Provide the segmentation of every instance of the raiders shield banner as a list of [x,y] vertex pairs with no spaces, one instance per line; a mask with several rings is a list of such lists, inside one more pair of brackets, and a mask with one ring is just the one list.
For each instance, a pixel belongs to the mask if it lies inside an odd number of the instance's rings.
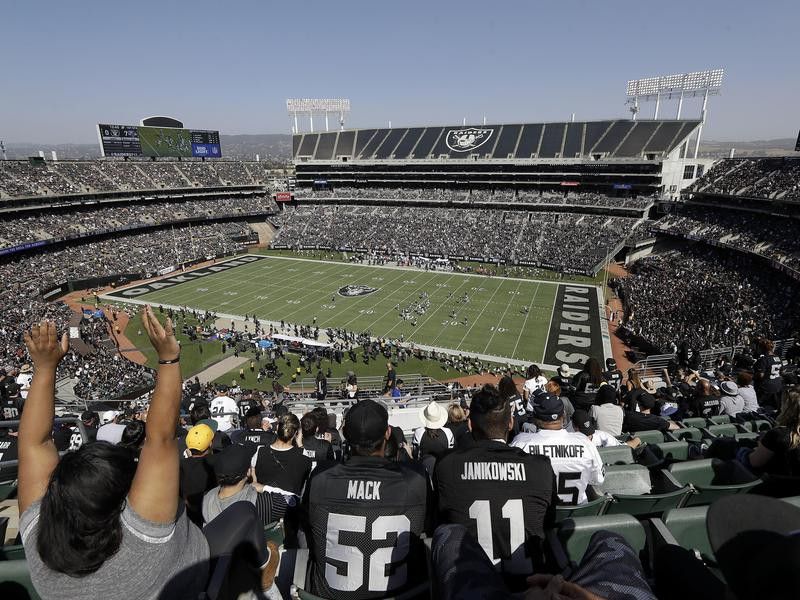
[[487,128],[466,128],[455,130],[449,130],[447,134],[446,141],[447,146],[455,152],[467,152],[475,150],[486,143],[492,137],[493,129]]

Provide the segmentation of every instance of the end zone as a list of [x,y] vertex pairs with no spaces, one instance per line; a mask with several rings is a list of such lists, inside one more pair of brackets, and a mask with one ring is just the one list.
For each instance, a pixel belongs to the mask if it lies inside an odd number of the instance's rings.
[[611,356],[607,325],[599,313],[602,305],[602,290],[596,286],[580,284],[559,284],[555,300],[543,359],[543,363],[554,365],[568,364],[572,369],[580,369],[585,361],[592,356],[599,358],[603,363],[607,357]]

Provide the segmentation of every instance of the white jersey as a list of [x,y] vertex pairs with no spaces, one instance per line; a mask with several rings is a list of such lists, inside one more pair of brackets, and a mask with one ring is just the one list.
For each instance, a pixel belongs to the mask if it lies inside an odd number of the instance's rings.
[[597,447],[609,447],[622,445],[620,441],[610,434],[604,431],[600,430],[596,430],[592,436],[591,440],[595,445]]
[[212,418],[217,422],[219,431],[227,431],[233,428],[233,418],[238,415],[238,405],[230,396],[218,396],[211,401],[210,408]]
[[534,433],[520,433],[511,441],[511,446],[518,447],[530,454],[548,456],[557,479],[559,497],[562,503],[575,505],[587,502],[586,489],[589,484],[601,484],[604,480],[603,462],[595,445],[582,433],[572,433],[565,430],[542,430]]
[[529,398],[535,391],[544,389],[548,381],[545,377],[540,375],[540,376],[529,379],[524,382],[523,388],[527,393]]

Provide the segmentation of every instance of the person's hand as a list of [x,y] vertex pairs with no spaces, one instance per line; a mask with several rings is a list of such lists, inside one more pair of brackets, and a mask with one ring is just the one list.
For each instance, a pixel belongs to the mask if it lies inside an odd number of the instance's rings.
[[640,438],[636,437],[635,437],[625,443],[634,449],[639,447],[642,443]]
[[51,321],[43,320],[40,324],[32,326],[30,332],[25,331],[23,338],[35,367],[47,369],[55,369],[68,350],[69,346],[69,340],[66,332],[58,339],[55,323]]
[[159,360],[172,360],[178,357],[180,353],[180,347],[175,337],[172,323],[170,318],[168,317],[163,327],[154,314],[151,307],[147,304],[142,313],[142,323],[151,343],[158,355]]

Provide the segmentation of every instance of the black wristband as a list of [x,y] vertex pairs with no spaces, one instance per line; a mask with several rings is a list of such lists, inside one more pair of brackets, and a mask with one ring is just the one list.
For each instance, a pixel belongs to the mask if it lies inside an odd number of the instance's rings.
[[179,362],[180,360],[180,353],[176,358],[168,360],[159,360],[158,363],[160,365],[166,365],[175,364]]

